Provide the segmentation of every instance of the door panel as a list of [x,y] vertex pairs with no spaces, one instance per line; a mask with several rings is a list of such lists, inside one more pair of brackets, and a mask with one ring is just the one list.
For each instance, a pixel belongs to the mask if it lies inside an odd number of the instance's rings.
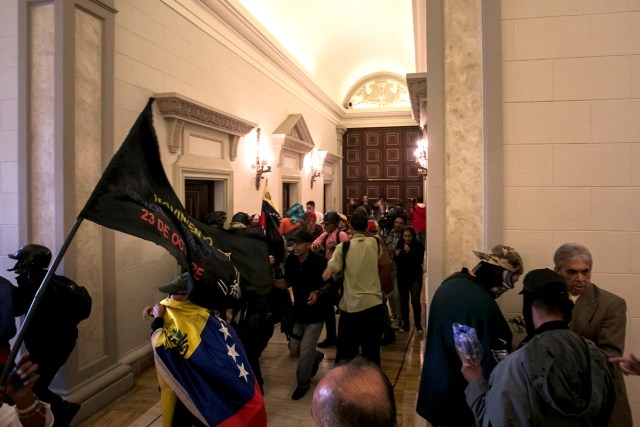
[[185,185],[185,209],[187,214],[199,221],[203,220],[206,214],[214,210],[214,181],[200,180],[186,180]]
[[417,147],[417,141],[423,136],[418,126],[415,127],[379,128],[350,129],[344,134],[343,159],[343,174],[344,178],[343,191],[345,198],[342,204],[343,212],[349,212],[348,207],[349,199],[360,199],[366,194],[371,202],[383,195],[391,205],[401,198],[405,208],[411,198],[422,196],[423,182],[416,166],[414,152]]

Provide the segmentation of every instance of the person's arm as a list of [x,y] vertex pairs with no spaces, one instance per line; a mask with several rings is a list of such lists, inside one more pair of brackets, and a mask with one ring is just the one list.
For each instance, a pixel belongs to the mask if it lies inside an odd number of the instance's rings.
[[323,242],[325,242],[327,238],[327,233],[328,232],[324,231],[313,241],[311,245],[311,249],[316,252],[326,248],[323,247]]
[[625,341],[626,327],[626,302],[621,298],[617,298],[607,309],[602,319],[601,325],[597,337],[594,341],[597,347],[608,357],[621,357],[623,354]]
[[623,357],[613,357],[609,358],[610,362],[619,364],[622,370],[625,375],[640,375],[640,360],[633,354]]
[[[308,300],[306,304],[313,305],[316,303],[320,297],[326,293],[334,286],[334,282],[331,277],[325,281],[324,285],[320,288],[311,292]],[[324,271],[323,274],[324,276]]]
[[152,309],[152,314],[154,318],[151,325],[152,333],[159,329],[164,328],[164,320],[163,316],[166,311],[166,307],[160,303],[155,305]]
[[328,263],[326,268],[322,274],[323,281],[327,282],[331,278],[333,273],[341,272],[343,268],[342,263],[342,250],[343,246],[342,244],[338,244],[335,249],[331,259]]
[[[38,365],[30,362],[28,352],[19,360],[15,374],[10,375],[6,385],[0,388],[0,402],[4,401],[5,392],[15,403],[15,411],[20,422],[23,427],[51,427],[53,424],[53,416],[50,409],[49,404],[40,401],[33,392],[33,387],[40,377],[37,373]],[[22,383],[22,387],[16,388],[12,385],[12,375],[18,375]]]

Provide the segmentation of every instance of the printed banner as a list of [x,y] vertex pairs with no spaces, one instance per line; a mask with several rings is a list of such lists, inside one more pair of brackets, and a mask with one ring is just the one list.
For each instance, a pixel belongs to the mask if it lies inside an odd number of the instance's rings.
[[218,249],[211,235],[205,231],[206,227],[186,214],[185,210],[168,181],[162,165],[156,136],[152,121],[152,108],[153,98],[151,98],[122,145],[111,161],[79,216],[106,227],[151,241],[167,249],[190,274],[189,288],[191,301],[208,308],[225,307],[224,298],[240,299],[240,292],[237,271],[226,255]]

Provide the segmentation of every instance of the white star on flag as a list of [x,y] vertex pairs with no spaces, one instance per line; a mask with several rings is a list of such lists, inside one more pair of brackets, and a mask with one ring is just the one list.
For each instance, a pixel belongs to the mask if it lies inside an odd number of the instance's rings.
[[239,364],[241,365],[237,365],[240,371],[239,377],[242,377],[245,381],[246,382],[248,381],[247,378],[249,374],[250,373],[246,371],[244,367],[244,363]]
[[219,331],[224,334],[224,339],[226,340],[229,336],[230,338],[230,334],[227,327],[223,324],[221,324],[221,329],[220,327]]
[[228,349],[228,355],[234,359],[234,363],[236,360],[236,358],[240,355],[236,352],[235,348],[235,344],[231,345],[232,346],[227,345]]

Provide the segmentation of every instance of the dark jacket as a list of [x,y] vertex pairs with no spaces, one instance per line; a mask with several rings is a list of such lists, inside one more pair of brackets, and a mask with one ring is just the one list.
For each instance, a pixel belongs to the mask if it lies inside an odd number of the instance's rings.
[[409,250],[408,252],[404,250],[404,239],[401,238],[397,243],[396,247],[396,251],[400,250],[393,258],[397,265],[397,277],[399,281],[405,281],[422,276],[422,264],[424,260],[424,247],[421,242],[415,239],[409,244]]
[[435,292],[430,306],[424,360],[416,411],[433,425],[461,426],[474,425],[474,416],[466,404],[464,390],[468,384],[461,373],[461,362],[454,346],[452,323],[459,323],[475,328],[483,349],[482,366],[486,379],[497,364],[496,355],[503,355],[512,347],[512,333],[493,296],[481,286],[477,279],[469,274],[466,268],[446,279]]
[[[469,384],[466,390],[467,402],[475,414],[478,426],[545,426],[560,427],[583,426],[604,426],[609,418],[613,390],[606,358],[591,341],[586,340],[565,328],[551,326],[547,330],[534,336],[529,343],[506,358],[494,369],[487,384],[484,379]],[[563,322],[550,322],[540,326],[557,325]]]

